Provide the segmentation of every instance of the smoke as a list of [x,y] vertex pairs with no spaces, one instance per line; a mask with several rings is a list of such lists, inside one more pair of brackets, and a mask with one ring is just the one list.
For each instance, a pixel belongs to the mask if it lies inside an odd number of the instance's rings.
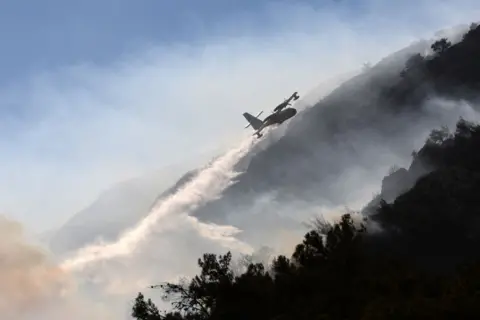
[[66,284],[63,272],[50,261],[46,258],[46,254],[39,248],[28,243],[24,237],[21,226],[19,224],[0,215],[0,233],[1,237],[0,246],[0,314],[4,315],[8,318],[17,317],[30,310],[40,308],[43,303],[47,300],[58,297],[62,292],[62,286]]
[[76,256],[64,262],[61,266],[68,270],[77,269],[93,262],[131,254],[141,243],[149,238],[150,234],[174,229],[183,224],[195,226],[200,236],[221,242],[227,247],[231,247],[241,251],[246,252],[250,250],[249,246],[236,240],[233,236],[240,231],[232,226],[221,226],[203,223],[188,214],[200,205],[219,198],[223,190],[232,184],[234,178],[240,174],[233,171],[233,166],[250,151],[255,138],[249,137],[238,146],[220,157],[199,173],[187,184],[175,193],[155,206],[150,214],[135,227],[125,233],[114,243],[94,245],[81,249]]
[[30,241],[24,232],[22,226],[18,223],[0,215],[0,319],[5,320],[37,320],[84,319],[96,319],[100,320],[115,319],[113,313],[90,301],[78,292],[74,279],[57,265],[47,251]]

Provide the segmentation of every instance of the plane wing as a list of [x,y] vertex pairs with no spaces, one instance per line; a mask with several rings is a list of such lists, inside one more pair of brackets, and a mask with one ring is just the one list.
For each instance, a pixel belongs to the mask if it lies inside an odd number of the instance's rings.
[[294,92],[291,97],[291,99],[292,97],[294,101],[298,100],[300,97],[298,94],[298,92]]
[[296,101],[297,100],[300,98],[298,94],[298,92],[294,92],[288,99],[286,99],[273,110],[272,113],[280,112],[281,111],[286,107],[290,105],[292,100]]

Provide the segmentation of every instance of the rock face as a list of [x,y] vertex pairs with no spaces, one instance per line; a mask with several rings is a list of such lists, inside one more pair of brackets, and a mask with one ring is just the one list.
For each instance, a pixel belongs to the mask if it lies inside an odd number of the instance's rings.
[[[414,154],[414,158],[411,163],[408,169],[402,168],[397,168],[391,172],[382,179],[381,190],[379,194],[371,201],[367,204],[363,210],[364,214],[373,214],[376,207],[382,199],[388,203],[392,203],[399,196],[403,194],[415,186],[416,182],[421,178],[435,169],[435,165],[425,151],[425,148],[432,146],[427,144],[418,152]],[[433,153],[431,149],[429,153]]]
[[401,168],[384,177],[382,181],[381,192],[382,198],[387,202],[391,202],[400,194],[406,191],[412,187],[412,181],[414,181],[410,176],[408,171],[405,168]]

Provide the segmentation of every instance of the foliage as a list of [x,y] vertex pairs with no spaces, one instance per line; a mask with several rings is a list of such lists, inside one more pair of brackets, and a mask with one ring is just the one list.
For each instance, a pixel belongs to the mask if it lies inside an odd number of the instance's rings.
[[429,144],[441,144],[450,137],[450,135],[448,127],[442,125],[441,129],[436,129],[432,130],[427,140],[428,145]]
[[447,50],[451,47],[452,43],[445,38],[443,38],[439,40],[432,44],[431,48],[435,53],[440,54],[444,53]]
[[153,303],[150,298],[146,301],[142,293],[139,293],[135,301],[132,312],[132,316],[136,319],[141,320],[150,320],[161,319],[160,314],[158,309]]

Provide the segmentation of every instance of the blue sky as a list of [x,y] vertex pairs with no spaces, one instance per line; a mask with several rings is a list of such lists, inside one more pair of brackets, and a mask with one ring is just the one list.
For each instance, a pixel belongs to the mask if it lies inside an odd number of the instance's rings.
[[[245,25],[254,30],[266,31],[265,20],[268,16],[269,1],[250,0],[234,1],[209,0],[205,1],[180,0],[172,1],[161,1],[147,0],[143,1],[115,0],[93,1],[95,0],[74,1],[48,0],[44,1],[2,1],[2,9],[0,13],[0,37],[4,43],[0,67],[3,71],[2,80],[19,77],[26,72],[34,72],[73,63],[88,61],[104,64],[124,53],[149,44],[184,42],[198,41],[219,32],[221,26],[230,25],[241,20],[241,15],[248,16],[249,20]],[[316,7],[320,5],[312,1],[299,1],[298,4],[309,3]],[[238,32],[242,32],[242,28],[233,28]]]
[[2,159],[0,170],[0,210],[37,230],[44,230],[57,225],[87,205],[102,191],[116,182],[179,162],[200,163],[217,148],[231,144],[244,134],[242,112],[268,109],[295,89],[303,93],[337,75],[360,68],[365,61],[374,61],[420,37],[429,36],[439,28],[458,23],[468,23],[479,14],[480,4],[471,0],[447,1],[422,0],[418,1],[342,0],[334,1],[190,0],[160,1],[94,0],[72,1],[49,0],[45,1],[3,0],[0,6],[0,38],[2,45],[0,64],[0,152]]
[[[334,11],[340,16],[351,21],[362,21],[362,17],[370,12],[369,2],[362,0],[308,0],[286,1],[246,0],[205,0],[201,1],[191,0],[160,1],[156,0],[133,1],[129,0],[108,0],[96,1],[92,0],[74,1],[48,0],[44,1],[4,0],[1,5],[0,18],[0,39],[2,39],[1,81],[4,83],[9,79],[21,77],[27,73],[38,72],[65,65],[88,61],[100,64],[107,64],[120,55],[137,50],[139,46],[166,44],[181,42],[201,42],[216,36],[235,36],[255,33],[262,34],[278,32],[282,20],[286,19],[287,24],[291,27],[289,9],[295,12],[304,9],[330,12]],[[406,8],[409,16],[415,16],[415,11],[411,10],[413,1],[386,1],[377,5],[382,14],[395,13],[397,19],[402,17],[397,8]],[[305,27],[306,23],[302,20],[301,27]]]

